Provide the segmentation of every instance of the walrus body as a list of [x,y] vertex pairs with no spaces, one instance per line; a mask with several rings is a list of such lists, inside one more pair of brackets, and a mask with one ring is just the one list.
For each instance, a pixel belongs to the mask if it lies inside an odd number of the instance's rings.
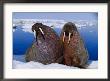
[[87,63],[88,57],[88,53],[84,45],[83,40],[82,40],[76,27],[75,24],[74,24],[70,22],[69,22],[65,24],[62,30],[60,37],[63,43],[64,51],[63,49],[64,60],[64,64],[69,66],[84,67]]
[[[32,31],[34,31],[35,29],[36,33],[36,39],[34,43],[32,45],[26,52],[26,61],[35,61],[45,64],[56,63],[54,62],[61,63],[62,61],[62,45],[60,39],[56,33],[53,29],[47,26],[42,24],[43,23],[37,23],[32,26]],[[39,27],[41,28],[39,31]],[[41,33],[40,31],[41,29]]]

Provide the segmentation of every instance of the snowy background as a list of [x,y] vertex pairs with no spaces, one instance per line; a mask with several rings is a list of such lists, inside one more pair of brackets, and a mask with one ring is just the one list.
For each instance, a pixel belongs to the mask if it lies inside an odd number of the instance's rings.
[[[19,69],[32,68],[36,69],[41,68],[39,69],[43,68],[54,69],[80,69],[76,67],[70,67],[65,65],[54,63],[48,65],[44,65],[40,63],[31,61],[26,63],[24,57],[26,56],[24,55],[28,47],[29,48],[32,44],[34,39],[34,35],[32,31],[31,30],[32,25],[37,22],[43,23],[44,24],[50,26],[56,31],[59,36],[62,28],[65,23],[70,21],[76,24],[78,30],[80,34],[84,41],[86,47],[89,53],[89,59],[88,64],[90,65],[86,68],[90,69],[94,69],[98,68],[98,24],[97,17],[98,16],[94,15],[93,16],[94,12],[91,16],[88,12],[89,15],[80,13],[80,15],[81,16],[72,14],[71,17],[71,18],[67,19],[68,18],[64,19],[59,17],[56,18],[58,18],[57,20],[54,16],[54,19],[52,14],[52,18],[49,18],[43,17],[45,13],[44,12],[41,16],[39,13],[36,13],[34,16],[33,13],[29,14],[30,13],[17,13],[17,12],[13,14],[13,65],[13,69]],[[50,12],[48,16],[47,14],[46,16],[51,17],[51,16]],[[40,17],[36,18],[38,17],[32,18],[37,15]],[[65,15],[60,15],[61,17]],[[72,17],[77,17],[72,19]],[[65,17],[67,17],[68,13],[67,15]],[[29,16],[32,15],[31,17]],[[95,18],[93,17],[96,16]],[[77,18],[78,18],[79,19],[75,19]],[[71,19],[72,20],[68,20],[70,19]]]

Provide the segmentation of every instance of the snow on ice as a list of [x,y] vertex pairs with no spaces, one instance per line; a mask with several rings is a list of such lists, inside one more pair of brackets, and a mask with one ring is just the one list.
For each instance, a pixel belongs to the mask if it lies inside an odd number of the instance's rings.
[[[53,63],[46,65],[45,65],[41,63],[32,61],[28,62],[25,62],[24,56],[25,57],[24,55],[14,55],[13,60],[14,58],[13,63],[13,67],[12,65],[13,69],[79,69],[81,68],[70,66],[72,67],[64,65],[63,64]],[[98,61],[89,61],[88,64],[89,62],[89,67],[88,65],[87,69],[97,69],[98,67]]]

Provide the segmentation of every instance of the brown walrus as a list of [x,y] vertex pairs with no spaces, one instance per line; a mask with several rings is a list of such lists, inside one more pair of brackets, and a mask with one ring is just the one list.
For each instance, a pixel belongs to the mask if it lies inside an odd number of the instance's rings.
[[69,22],[65,24],[63,28],[61,33],[60,38],[62,40],[64,49],[63,50],[64,60],[64,64],[70,66],[74,66],[79,67],[82,68],[80,67],[85,67],[86,63],[87,65],[88,57],[88,53],[84,45],[84,43],[80,36],[80,35],[74,23],[70,22]]
[[30,48],[26,51],[26,55],[25,59],[27,62],[32,61],[33,61],[39,62],[44,64],[57,63],[61,63],[62,61],[62,57],[63,59],[62,54],[63,54],[62,51],[62,46],[61,41],[59,37],[53,29],[48,26],[44,25],[41,23],[35,23],[32,27],[32,31],[35,32],[36,32],[35,37],[36,38],[35,41]]

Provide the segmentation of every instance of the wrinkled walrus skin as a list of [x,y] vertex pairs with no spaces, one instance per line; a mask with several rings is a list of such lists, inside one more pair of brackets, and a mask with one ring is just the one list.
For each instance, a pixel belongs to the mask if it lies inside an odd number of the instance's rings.
[[[70,66],[74,66],[82,68],[85,67],[86,63],[87,65],[88,57],[88,53],[86,48],[85,48],[83,40],[82,40],[78,31],[75,25],[76,24],[74,24],[70,22],[69,22],[65,24],[63,28],[61,33],[60,38],[62,40],[64,49],[63,50],[64,60],[64,64]],[[69,35],[70,32],[70,37]]]
[[[61,41],[59,37],[53,29],[48,26],[44,25],[41,23],[37,23],[32,26],[32,31],[34,31],[35,29],[36,33],[36,37],[35,41],[30,48],[26,51],[26,55],[25,59],[27,62],[32,61],[34,61],[39,62],[44,64],[57,63],[61,63],[63,59],[62,54],[63,54],[62,51],[62,46]],[[43,33],[42,35],[42,33],[41,31],[40,33],[39,27],[42,29]]]

